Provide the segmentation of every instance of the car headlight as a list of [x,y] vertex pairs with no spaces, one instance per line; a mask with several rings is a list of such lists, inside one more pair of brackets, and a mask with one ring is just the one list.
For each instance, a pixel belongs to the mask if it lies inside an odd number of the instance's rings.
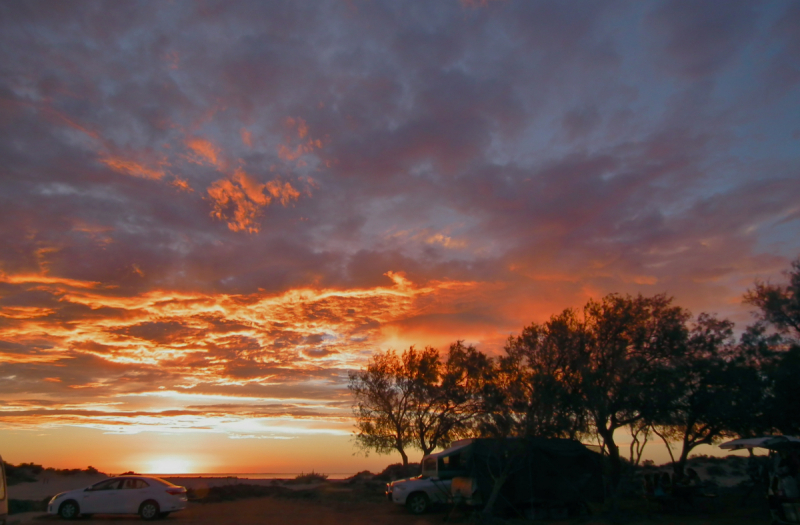
[[49,502],[50,504],[54,503],[57,499],[61,498],[66,493],[61,493],[52,497],[50,501]]
[[394,491],[401,492],[405,491],[406,489],[407,488],[403,485],[393,486]]

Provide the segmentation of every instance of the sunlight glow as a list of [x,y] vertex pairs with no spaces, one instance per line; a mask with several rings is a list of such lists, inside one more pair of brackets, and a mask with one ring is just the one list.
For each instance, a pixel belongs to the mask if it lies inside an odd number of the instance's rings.
[[192,460],[188,458],[177,456],[161,456],[149,461],[147,464],[146,472],[154,474],[180,474],[193,473],[197,472],[196,466]]

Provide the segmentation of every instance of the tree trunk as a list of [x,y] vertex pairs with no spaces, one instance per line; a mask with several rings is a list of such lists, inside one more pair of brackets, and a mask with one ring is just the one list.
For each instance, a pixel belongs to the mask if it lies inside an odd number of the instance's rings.
[[611,484],[614,491],[615,491],[621,479],[621,459],[618,447],[616,445],[613,438],[613,430],[609,431],[604,429],[600,433],[609,456]]
[[404,450],[402,446],[397,446],[397,449],[401,455],[403,462],[403,466],[406,467],[408,466],[408,457]]

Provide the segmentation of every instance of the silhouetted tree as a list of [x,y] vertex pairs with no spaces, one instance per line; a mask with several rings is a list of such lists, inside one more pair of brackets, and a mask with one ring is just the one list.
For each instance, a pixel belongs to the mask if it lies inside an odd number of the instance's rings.
[[662,295],[650,297],[638,296],[634,297],[611,294],[598,301],[590,300],[584,309],[583,332],[585,355],[582,359],[580,388],[583,408],[590,430],[602,440],[609,457],[611,482],[615,488],[620,481],[622,465],[620,454],[614,438],[615,431],[645,418],[661,386],[655,381],[660,370],[685,348],[687,333],[685,325],[689,315],[684,309],[672,305],[672,299]]
[[[721,437],[735,434],[731,422],[735,420],[739,411],[751,409],[750,405],[756,392],[751,392],[752,382],[743,380],[748,371],[735,356],[742,350],[735,343],[733,336],[733,323],[727,320],[719,320],[707,314],[700,314],[686,342],[685,351],[676,354],[670,364],[657,380],[660,395],[653,430],[665,443],[673,461],[673,467],[677,476],[682,476],[690,452],[699,445],[716,443]],[[676,461],[671,448],[672,443],[680,444],[680,452]]]
[[757,313],[761,320],[772,325],[782,333],[789,334],[795,338],[800,337],[800,259],[796,259],[792,264],[791,270],[787,272],[788,284],[784,285],[774,285],[761,282],[757,282],[754,290],[750,290],[745,296],[745,301],[755,306],[759,309]]
[[[765,408],[760,427],[765,429],[790,434],[800,433],[800,423],[794,415],[800,388],[797,378],[800,377],[800,258],[792,262],[791,269],[787,272],[788,282],[782,285],[767,284],[762,282],[757,282],[756,287],[745,295],[745,301],[758,308],[756,315],[760,321],[750,328],[745,334],[754,366],[757,366],[765,384]],[[774,327],[782,338],[767,333],[765,325]]]
[[420,367],[424,373],[416,374],[421,379],[416,384],[413,396],[413,423],[414,445],[427,455],[440,446],[446,446],[454,439],[466,436],[470,434],[483,407],[481,392],[489,370],[492,366],[491,359],[471,346],[464,346],[460,340],[450,346],[448,356],[445,362],[441,362],[438,351],[429,348],[425,350],[430,353],[428,360],[420,359]]
[[374,355],[363,370],[350,373],[348,388],[355,397],[354,412],[356,423],[355,439],[358,446],[367,453],[372,450],[382,454],[387,454],[396,449],[400,453],[404,466],[408,466],[408,457],[405,451],[412,441],[412,423],[415,383],[404,370],[404,360],[416,360],[416,353],[413,347],[404,353],[403,359],[392,350]]
[[413,346],[399,355],[392,351],[374,355],[364,370],[350,374],[349,388],[355,398],[354,411],[356,418],[356,442],[365,451],[374,450],[379,453],[399,452],[406,466],[408,462],[406,447],[415,447],[427,455],[440,446],[446,446],[455,438],[469,435],[484,405],[480,394],[493,361],[473,347],[458,342],[451,345],[447,359],[443,363],[437,349],[429,347],[417,351]]
[[579,388],[582,360],[584,353],[584,338],[581,324],[572,310],[566,310],[543,324],[534,323],[524,328],[520,336],[508,338],[505,348],[505,354],[499,358],[494,380],[497,390],[490,425],[491,434],[501,436],[560,437],[573,438],[585,428],[580,407],[581,400]]

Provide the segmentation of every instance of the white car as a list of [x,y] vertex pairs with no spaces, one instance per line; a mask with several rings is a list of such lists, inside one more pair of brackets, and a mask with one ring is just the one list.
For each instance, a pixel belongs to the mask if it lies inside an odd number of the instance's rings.
[[165,517],[172,512],[185,509],[187,505],[187,495],[184,487],[174,485],[164,480],[153,477],[131,475],[111,478],[99,482],[84,489],[75,490],[58,494],[50,500],[47,510],[49,514],[56,514],[65,519],[74,519],[80,516],[88,517],[93,514],[139,514],[143,519],[148,520]]
[[405,505],[413,514],[421,514],[427,511],[432,505],[449,502],[452,498],[451,493],[452,478],[464,475],[466,460],[465,450],[472,441],[468,439],[454,442],[451,447],[442,452],[425,456],[422,461],[422,471],[420,476],[414,478],[398,480],[387,484],[385,493],[389,501],[401,505]]

